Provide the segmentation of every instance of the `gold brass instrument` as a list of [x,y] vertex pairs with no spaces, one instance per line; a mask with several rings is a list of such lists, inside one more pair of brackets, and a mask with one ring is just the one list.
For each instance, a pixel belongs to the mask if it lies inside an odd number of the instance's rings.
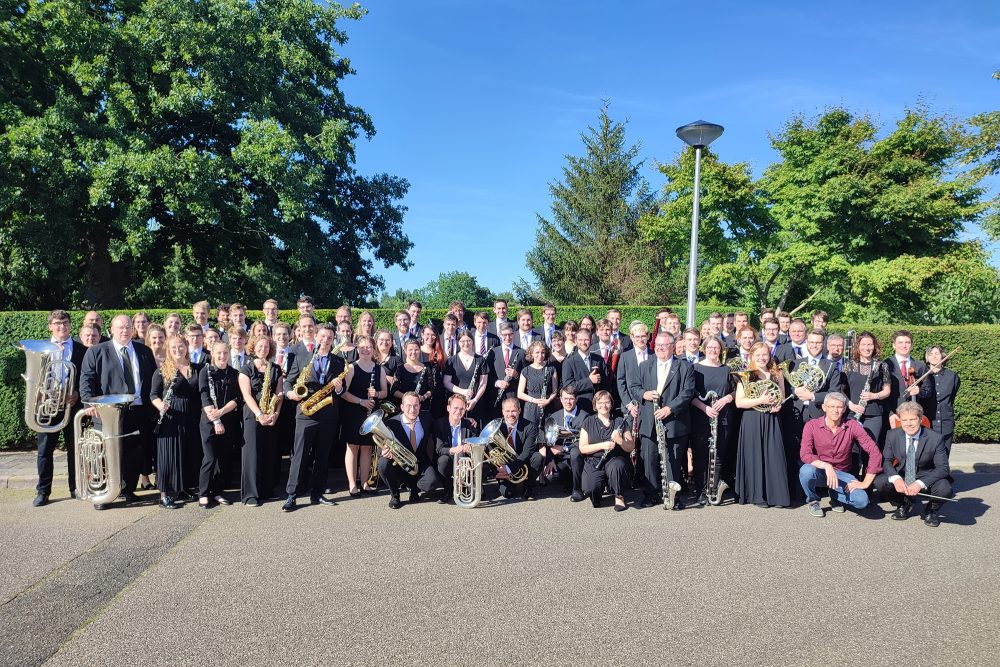
[[378,447],[389,450],[393,457],[395,465],[401,467],[404,471],[413,476],[419,474],[418,461],[415,453],[398,441],[392,432],[383,421],[384,413],[380,410],[375,410],[363,423],[358,432],[362,435],[371,434]]
[[76,373],[75,365],[66,360],[53,358],[53,354],[59,351],[58,346],[48,341],[38,340],[21,340],[19,347],[26,354],[26,370],[22,376],[26,385],[24,419],[29,429],[39,433],[53,433],[62,430],[69,422],[68,400],[71,393]]
[[453,497],[457,507],[468,509],[475,508],[482,500],[483,463],[485,462],[485,452],[487,444],[487,438],[466,438],[461,444],[470,444],[472,451],[470,456],[458,455],[454,456],[453,483]]
[[[86,402],[86,407],[94,407],[98,413],[96,418],[88,417],[85,410],[79,410],[74,419],[75,437],[74,446],[77,472],[76,476],[77,498],[99,504],[111,503],[120,494],[123,482],[121,474],[122,446],[120,439],[138,434],[139,430],[126,434],[121,433],[124,426],[124,412],[135,399],[132,394],[97,396]],[[92,421],[84,428],[83,419]]]
[[268,360],[263,380],[263,386],[261,392],[260,399],[258,404],[263,415],[274,415],[277,406],[278,396],[271,389],[272,372],[273,364]]
[[771,396],[772,400],[771,404],[766,404],[756,405],[753,409],[759,412],[770,412],[770,410],[781,402],[781,389],[777,383],[770,379],[754,381],[752,383],[749,379],[753,371],[748,370],[732,373],[740,377],[741,383],[743,385],[745,397],[749,399],[756,399],[766,394]]
[[731,373],[739,373],[750,370],[749,369],[748,365],[743,359],[741,354],[736,354],[738,355],[724,362],[729,368]]
[[[317,347],[312,356],[309,363],[300,373],[293,388],[295,395],[301,399],[305,399],[309,392],[307,384],[312,378],[314,370],[314,363],[320,348]],[[337,356],[346,343],[340,342],[331,349],[331,355]]]
[[[301,413],[307,416],[312,416],[324,408],[332,404],[334,397],[333,393],[335,389],[334,383],[338,380],[342,380],[347,374],[350,368],[350,364],[345,364],[344,370],[307,398],[301,402]],[[331,354],[337,356],[345,343],[340,343],[331,350]],[[312,360],[307,368],[302,371],[303,375],[307,369],[311,372],[313,368]],[[298,395],[298,381],[295,390]]]
[[791,361],[787,360],[778,365],[783,375],[794,389],[803,386],[811,392],[815,392],[822,386],[826,379],[826,375],[819,365],[810,365],[806,363],[801,364],[793,371],[789,371]]
[[[517,454],[500,432],[500,428],[503,422],[498,418],[488,423],[480,434],[480,438],[484,439],[486,460],[499,470],[508,465],[517,458]],[[527,480],[528,468],[525,464],[517,473],[510,476],[510,483],[519,484]]]

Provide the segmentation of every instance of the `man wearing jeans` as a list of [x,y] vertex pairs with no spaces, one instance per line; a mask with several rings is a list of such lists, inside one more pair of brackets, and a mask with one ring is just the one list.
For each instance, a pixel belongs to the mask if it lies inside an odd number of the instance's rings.
[[[882,456],[876,444],[856,420],[844,420],[848,399],[841,392],[831,391],[826,394],[822,406],[825,416],[810,420],[804,425],[800,449],[800,458],[803,463],[799,472],[800,483],[806,495],[807,505],[812,516],[824,517],[816,490],[817,486],[824,485],[829,489],[831,511],[845,512],[844,503],[860,510],[868,506],[869,500],[867,492],[877,474],[882,471]],[[864,479],[860,481],[850,473],[852,446],[856,442],[863,448],[869,457]]]

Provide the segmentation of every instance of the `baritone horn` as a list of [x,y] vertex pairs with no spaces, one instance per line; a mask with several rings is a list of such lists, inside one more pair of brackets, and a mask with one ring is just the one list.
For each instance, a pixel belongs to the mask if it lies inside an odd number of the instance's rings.
[[26,354],[26,369],[22,377],[25,382],[25,401],[24,420],[30,430],[40,433],[52,433],[60,431],[68,424],[70,417],[68,402],[74,383],[77,368],[70,362],[62,359],[54,359],[53,355],[60,350],[58,346],[48,341],[40,340],[21,340],[18,347]]
[[471,446],[471,455],[467,456],[458,453],[454,458],[453,481],[453,494],[455,503],[457,507],[468,509],[474,508],[479,505],[482,499],[482,490],[483,464],[485,460],[485,451],[488,440],[484,438],[465,438],[463,443]]
[[383,421],[384,412],[377,410],[366,418],[359,430],[360,435],[371,434],[374,441],[379,448],[388,449],[393,457],[394,463],[400,467],[411,476],[415,476],[419,473],[418,461],[414,452],[399,442],[392,432]]
[[[76,437],[74,443],[77,472],[76,481],[77,499],[90,501],[96,504],[106,504],[116,499],[121,491],[123,481],[121,473],[122,451],[121,439],[138,434],[139,430],[123,435],[124,421],[124,412],[136,398],[130,394],[97,396],[85,403],[86,407],[93,407],[97,414],[94,418],[88,416],[85,410],[78,411],[74,419]],[[83,419],[90,419],[91,423],[84,427]]]
[[[500,469],[517,459],[517,454],[500,432],[501,419],[495,419],[487,424],[480,434],[480,438],[485,440],[485,457],[495,468]],[[515,485],[524,482],[527,478],[529,468],[525,465],[516,473],[510,476],[510,482]]]

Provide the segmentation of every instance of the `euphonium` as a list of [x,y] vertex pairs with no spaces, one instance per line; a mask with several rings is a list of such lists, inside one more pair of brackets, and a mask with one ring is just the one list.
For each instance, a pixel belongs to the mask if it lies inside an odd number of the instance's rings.
[[[485,440],[486,458],[495,468],[500,469],[506,466],[517,458],[517,454],[500,432],[500,427],[503,423],[501,419],[495,419],[487,424],[480,434],[480,438]],[[510,476],[510,483],[519,484],[527,479],[528,468],[525,464],[516,474]]]
[[409,474],[414,476],[418,474],[418,461],[415,453],[398,441],[390,429],[384,424],[383,419],[384,413],[380,410],[375,410],[363,423],[358,432],[362,435],[371,434],[377,446],[389,450],[393,457],[394,463],[400,467]]
[[[86,402],[86,406],[96,408],[97,416],[89,426],[83,428],[83,419],[91,419],[84,410],[79,411],[74,418],[75,437],[74,448],[77,469],[76,480],[77,499],[89,500],[95,504],[106,504],[116,499],[121,491],[123,481],[121,476],[122,438],[137,435],[139,431],[126,434],[121,433],[124,426],[124,410],[136,399],[132,394],[97,396]],[[100,429],[95,425],[100,422]]]
[[[58,351],[58,347],[49,341],[37,340],[20,340],[20,349],[24,351],[26,356],[26,369],[22,377],[26,383],[24,416],[26,425],[33,431],[40,433],[53,433],[61,430],[67,425],[70,418],[68,407],[68,399],[73,387],[76,371],[75,366],[69,361],[52,358],[52,354]],[[61,420],[54,421],[61,416]]]
[[454,456],[453,483],[453,494],[455,503],[457,507],[469,509],[476,507],[482,500],[482,467],[485,460],[485,450],[488,441],[484,438],[467,438],[462,443],[471,445],[472,452],[470,456],[458,455]]

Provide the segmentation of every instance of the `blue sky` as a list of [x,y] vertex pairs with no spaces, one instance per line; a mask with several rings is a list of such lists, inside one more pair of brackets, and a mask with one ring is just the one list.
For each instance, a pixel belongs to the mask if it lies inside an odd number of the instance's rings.
[[404,229],[414,245],[409,257],[415,266],[405,272],[396,267],[383,271],[387,290],[419,287],[446,271],[466,270],[492,291],[509,290],[516,277],[533,278],[524,266],[524,255],[535,241],[536,213],[549,216],[549,182],[560,179],[566,154],[581,154],[580,133],[595,122],[603,99],[611,100],[610,115],[627,123],[629,141],[641,143],[647,179],[655,189],[664,184],[653,163],[671,161],[682,147],[674,132],[677,127],[700,118],[723,125],[727,131],[712,147],[726,162],[749,161],[757,173],[776,159],[767,138],[795,114],[815,115],[833,104],[872,115],[888,127],[921,100],[933,111],[962,117],[999,108],[1000,83],[990,77],[1000,66],[1000,2],[888,2],[780,3],[556,2],[509,2],[369,0],[364,20],[342,24],[350,40],[342,50],[357,71],[343,86],[349,101],[372,115],[378,135],[358,145],[358,168],[363,173],[388,172],[410,180]]

